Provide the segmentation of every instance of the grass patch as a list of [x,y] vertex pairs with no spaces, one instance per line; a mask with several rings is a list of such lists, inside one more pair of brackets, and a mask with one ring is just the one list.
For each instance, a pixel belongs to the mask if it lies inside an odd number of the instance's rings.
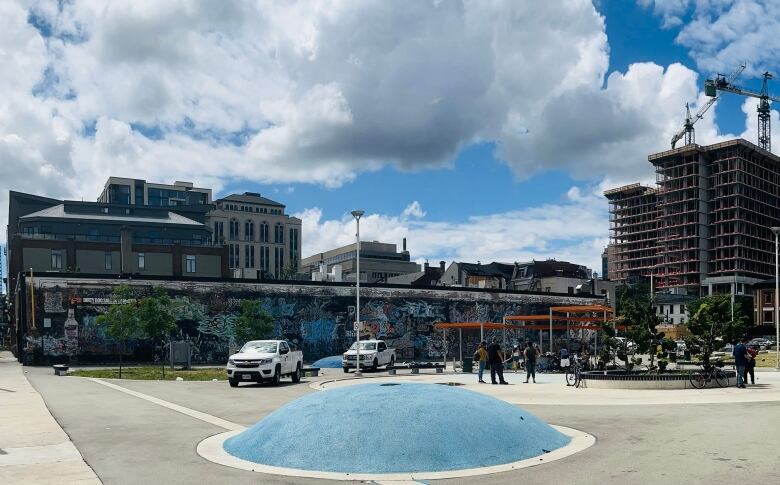
[[[164,378],[161,366],[144,366],[140,367],[123,367],[121,379],[142,380],[174,380],[179,377],[186,381],[210,381],[214,379],[221,380],[226,380],[227,376],[224,368],[199,368],[187,370],[172,370],[168,368],[164,370]],[[81,377],[108,378],[119,379],[119,368],[110,368],[108,369],[82,369],[70,372],[68,375]]]
[[[771,351],[768,353],[759,353],[756,357],[756,367],[769,367],[773,368],[776,367],[777,360],[775,351]],[[734,365],[734,361],[733,357],[726,359],[722,361],[728,365]]]

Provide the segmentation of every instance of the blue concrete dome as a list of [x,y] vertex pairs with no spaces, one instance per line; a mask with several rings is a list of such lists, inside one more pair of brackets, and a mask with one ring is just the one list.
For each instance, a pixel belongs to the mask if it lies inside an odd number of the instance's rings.
[[313,363],[313,367],[326,368],[342,368],[342,355],[337,355],[335,356],[330,356],[320,359]]
[[297,469],[348,473],[393,473],[455,470],[505,464],[540,455],[569,444],[570,438],[519,407],[482,394],[453,387],[433,384],[393,383],[355,385],[309,394],[282,407],[242,433],[225,441],[224,450],[237,457],[260,464]]

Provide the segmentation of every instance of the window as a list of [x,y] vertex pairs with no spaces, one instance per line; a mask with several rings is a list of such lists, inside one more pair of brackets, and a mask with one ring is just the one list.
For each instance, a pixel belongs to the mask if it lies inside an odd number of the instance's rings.
[[259,257],[260,269],[266,272],[270,270],[270,248],[267,246],[259,246]]
[[255,249],[253,245],[245,245],[245,255],[244,264],[245,268],[255,268]]
[[280,247],[275,247],[275,258],[274,273],[276,278],[281,278],[284,270],[284,248]]
[[263,221],[260,225],[259,228],[260,232],[259,237],[260,242],[268,242],[269,240],[269,227],[267,222]]
[[679,305],[679,314],[684,314],[685,312],[685,306],[683,305]]
[[237,240],[239,237],[239,223],[236,219],[231,219],[229,222],[229,239],[232,240]]
[[87,239],[91,241],[95,241],[99,239],[98,238],[99,233],[98,229],[93,228],[88,230],[88,234]]
[[763,312],[764,320],[763,318],[763,323],[767,324],[768,323],[773,323],[773,312],[771,311],[765,311]]
[[766,291],[763,292],[764,298],[764,303],[767,304],[771,304],[772,302],[772,296],[773,296],[772,292]]
[[145,253],[138,253],[138,257],[137,255],[138,260],[137,262],[138,270],[144,270],[145,268]]
[[280,353],[289,351],[289,348],[286,342],[280,342],[279,347],[279,351]]
[[113,269],[112,268],[112,255],[111,251],[106,251],[104,254],[104,269],[109,270]]
[[278,244],[283,244],[284,242],[284,229],[282,224],[278,222],[275,226],[275,233],[274,242]]
[[52,250],[51,253],[51,268],[54,269],[62,269],[62,252],[59,250]]
[[568,292],[569,294],[573,294],[574,292],[574,287],[569,286],[568,288]]
[[290,228],[289,233],[289,258],[290,264],[292,268],[297,270],[299,240],[299,230],[296,228]]
[[239,268],[239,244],[230,244],[228,250],[229,248],[229,268]]
[[214,231],[213,235],[215,244],[221,242],[224,238],[224,221],[214,221]]
[[254,223],[251,221],[247,221],[245,222],[244,233],[245,239],[246,241],[250,241],[254,240]]
[[189,273],[195,273],[196,271],[196,257],[193,255],[187,255],[185,256],[186,262],[186,272]]

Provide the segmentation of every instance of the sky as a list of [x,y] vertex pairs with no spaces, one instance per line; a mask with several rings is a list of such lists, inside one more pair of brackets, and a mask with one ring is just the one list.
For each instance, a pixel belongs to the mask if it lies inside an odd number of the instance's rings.
[[[695,110],[704,103],[703,80],[747,63],[738,83],[758,89],[762,71],[778,72],[780,2],[752,0],[552,0],[541,2],[462,0],[349,0],[229,2],[170,0],[60,1],[4,0],[0,5],[0,225],[7,225],[9,189],[60,198],[95,200],[108,176],[134,177],[162,183],[184,180],[213,189],[216,197],[249,190],[286,204],[288,213],[303,219],[303,256],[355,241],[351,209],[362,208],[361,237],[400,245],[406,236],[413,261],[508,262],[558,258],[600,270],[600,255],[609,238],[608,207],[602,191],[622,184],[655,180],[646,155],[669,149],[669,138],[682,127],[686,102]],[[756,141],[756,100],[724,95],[696,126],[696,142],[706,144],[736,137]],[[772,128],[780,127],[774,110]]]

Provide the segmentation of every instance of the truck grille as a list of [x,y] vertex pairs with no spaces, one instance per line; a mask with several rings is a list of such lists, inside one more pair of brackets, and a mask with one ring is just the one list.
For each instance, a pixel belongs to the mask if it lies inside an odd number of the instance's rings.
[[259,363],[255,361],[235,361],[235,366],[238,368],[254,368],[259,366]]

